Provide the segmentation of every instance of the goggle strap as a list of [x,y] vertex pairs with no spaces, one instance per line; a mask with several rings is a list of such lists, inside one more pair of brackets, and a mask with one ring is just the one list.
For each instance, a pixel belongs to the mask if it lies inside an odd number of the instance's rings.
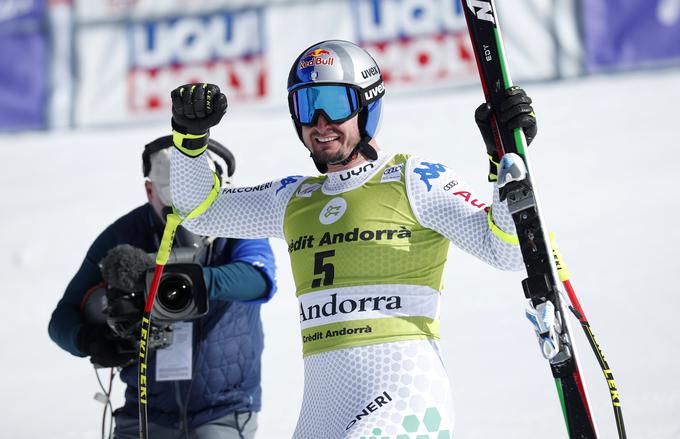
[[361,105],[364,107],[378,100],[384,96],[385,92],[384,82],[382,78],[376,82],[365,88],[361,89],[360,94]]

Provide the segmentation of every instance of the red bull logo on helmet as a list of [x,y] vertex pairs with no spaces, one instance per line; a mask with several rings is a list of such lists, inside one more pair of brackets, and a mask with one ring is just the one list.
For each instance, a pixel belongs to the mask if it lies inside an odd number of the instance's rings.
[[323,49],[315,49],[315,50],[308,52],[302,59],[299,64],[299,69],[302,69],[315,66],[332,66],[334,63],[334,57],[332,56],[330,51]]
[[324,49],[316,49],[306,54],[305,58],[312,57],[318,57],[322,55],[330,55],[330,52]]

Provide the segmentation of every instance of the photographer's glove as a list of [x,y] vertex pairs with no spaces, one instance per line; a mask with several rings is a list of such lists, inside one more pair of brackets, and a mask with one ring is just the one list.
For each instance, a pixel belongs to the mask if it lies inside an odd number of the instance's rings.
[[172,116],[173,140],[176,147],[187,156],[196,157],[202,153],[207,148],[209,129],[213,126],[217,125],[226,112],[227,106],[227,98],[220,90],[218,86],[211,84],[203,83],[201,84],[189,84],[181,86],[171,92],[172,106]]
[[135,362],[137,355],[135,352],[120,352],[120,346],[112,337],[110,329],[107,325],[87,323],[81,326],[77,339],[78,348],[84,353],[89,356],[92,364],[103,367],[123,367],[131,364]]
[[[532,142],[537,132],[536,118],[531,104],[532,100],[521,87],[513,86],[505,90],[503,101],[496,113],[498,123],[510,129],[522,128],[528,145]],[[483,103],[475,110],[475,120],[478,126],[486,146],[490,166],[489,170],[488,181],[497,181],[497,169],[499,160],[499,156],[491,125],[491,117],[494,112],[494,110],[489,103]]]

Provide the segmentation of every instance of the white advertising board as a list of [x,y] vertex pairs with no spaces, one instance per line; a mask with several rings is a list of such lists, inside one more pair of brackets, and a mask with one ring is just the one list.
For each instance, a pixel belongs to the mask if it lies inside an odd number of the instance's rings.
[[79,65],[76,123],[80,125],[127,122],[169,116],[169,91],[180,85],[193,82],[210,82],[226,86],[230,91],[230,98],[240,101],[262,100],[267,94],[267,72],[262,8],[251,8],[235,12],[223,12],[166,19],[156,19],[123,23],[88,25],[80,27],[76,36]]
[[[174,87],[191,82],[213,82],[225,89],[231,102],[240,105],[260,104],[285,105],[286,81],[291,63],[303,49],[319,41],[336,38],[354,41],[366,48],[380,64],[389,94],[446,88],[478,82],[478,75],[462,11],[463,4],[456,0],[362,0],[307,2],[275,1],[261,7],[232,8],[242,4],[230,2],[230,10],[216,10],[215,6],[227,2],[188,1],[181,9],[175,0],[100,1],[78,3],[80,21],[76,33],[78,84],[77,90],[76,125],[87,125],[156,119],[169,116],[169,93]],[[553,1],[536,0],[531,2],[498,2],[510,66],[515,82],[555,78],[566,72],[578,72],[579,57],[571,50],[566,57],[564,48],[579,47],[568,10],[561,4],[560,26],[556,26]],[[102,7],[127,4],[127,17],[149,15],[152,5],[157,6],[151,18],[114,19],[104,20]],[[160,12],[171,10],[175,13],[161,17]]]

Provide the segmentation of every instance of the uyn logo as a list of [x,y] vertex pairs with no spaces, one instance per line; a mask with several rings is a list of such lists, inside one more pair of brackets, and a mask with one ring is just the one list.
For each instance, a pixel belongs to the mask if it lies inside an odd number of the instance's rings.
[[[475,13],[478,19],[487,21],[491,22],[495,24],[495,21],[492,10],[491,3],[487,1],[475,0],[466,0],[466,3],[469,9],[474,13]],[[475,9],[478,8],[478,10]]]

